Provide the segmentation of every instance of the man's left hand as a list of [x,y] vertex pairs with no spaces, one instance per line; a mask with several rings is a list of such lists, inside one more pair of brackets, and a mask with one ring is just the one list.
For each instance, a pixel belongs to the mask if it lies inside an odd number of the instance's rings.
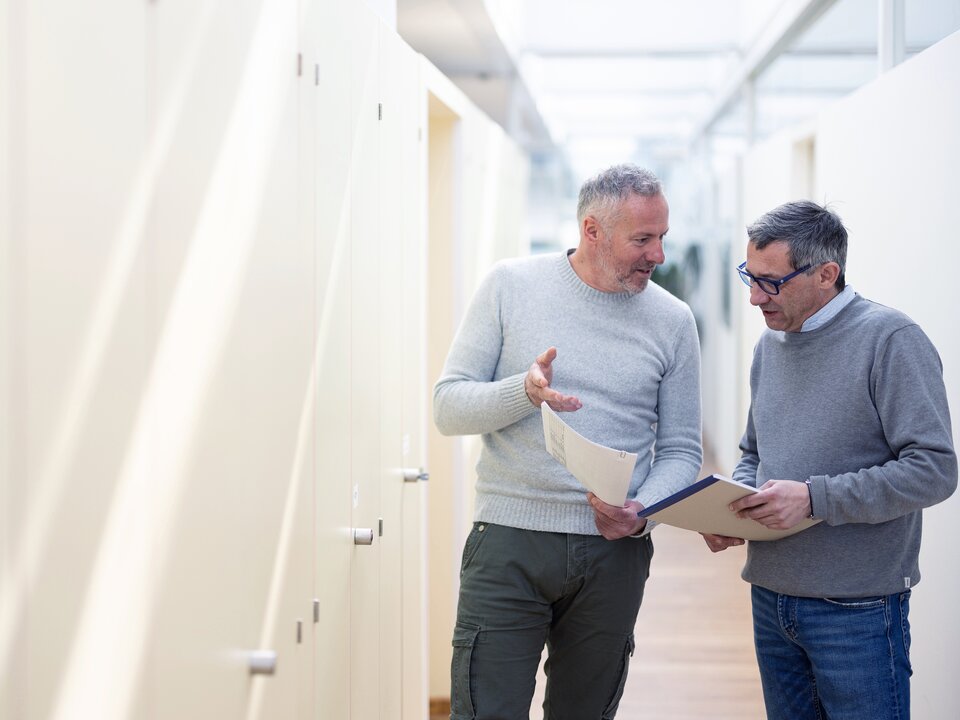
[[603,537],[609,540],[614,540],[633,535],[641,531],[646,526],[646,519],[638,517],[637,513],[644,508],[638,501],[630,501],[621,507],[607,504],[592,493],[587,493],[588,500],[594,512],[596,526]]
[[729,507],[741,518],[750,518],[771,529],[780,530],[790,529],[811,514],[811,509],[809,491],[805,483],[788,480],[769,480],[757,492],[731,503]]

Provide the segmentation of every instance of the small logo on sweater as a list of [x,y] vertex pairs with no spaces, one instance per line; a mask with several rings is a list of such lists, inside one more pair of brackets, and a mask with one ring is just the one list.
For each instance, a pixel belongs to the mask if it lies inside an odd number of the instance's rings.
[[903,577],[904,581],[905,589],[909,589],[910,587],[910,582],[911,578],[908,576]]

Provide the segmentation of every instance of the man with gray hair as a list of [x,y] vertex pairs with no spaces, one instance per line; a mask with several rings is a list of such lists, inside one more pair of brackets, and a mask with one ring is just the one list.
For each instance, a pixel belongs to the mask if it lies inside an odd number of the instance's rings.
[[[751,583],[755,641],[767,715],[772,720],[812,720],[823,717],[856,720],[905,720],[910,717],[909,602],[912,587],[920,581],[921,510],[948,498],[957,486],[957,465],[939,355],[923,331],[906,315],[858,296],[845,281],[847,232],[838,216],[813,202],[786,203],[763,216],[748,228],[747,260],[737,269],[768,326],[755,348],[750,378],[751,404],[734,478],[761,489],[731,505],[731,509],[772,529],[788,529],[809,516],[823,521],[809,529],[777,541],[749,543],[743,578]],[[707,544],[715,553],[743,540],[705,534]]]
[[[582,186],[578,208],[579,244],[576,250],[498,262],[479,288],[454,341],[434,394],[435,423],[443,434],[482,434],[482,448],[477,467],[475,523],[464,547],[452,667],[452,719],[528,719],[540,654],[547,647],[544,717],[554,720],[615,717],[634,646],[634,628],[654,547],[636,511],[695,481],[701,463],[699,372],[699,343],[690,308],[650,281],[653,269],[664,261],[663,239],[668,229],[668,207],[656,176],[630,164],[606,170]],[[569,413],[569,425],[590,440],[639,454],[624,507],[609,506],[590,494],[545,450],[540,405]]]

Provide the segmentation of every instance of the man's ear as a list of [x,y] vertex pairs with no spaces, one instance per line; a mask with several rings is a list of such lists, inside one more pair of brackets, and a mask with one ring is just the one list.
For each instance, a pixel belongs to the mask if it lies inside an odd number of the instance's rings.
[[834,286],[840,273],[840,269],[838,264],[834,262],[828,262],[821,265],[819,269],[819,284],[821,288],[828,289]]
[[599,240],[599,234],[601,230],[599,223],[596,218],[591,215],[584,216],[581,227],[583,235],[592,243],[596,244]]

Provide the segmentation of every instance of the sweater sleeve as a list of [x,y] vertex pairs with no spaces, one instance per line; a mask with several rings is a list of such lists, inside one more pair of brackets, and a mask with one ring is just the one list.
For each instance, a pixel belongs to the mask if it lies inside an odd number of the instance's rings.
[[649,474],[639,489],[636,499],[646,507],[693,483],[696,479],[702,463],[700,386],[700,351],[697,330],[692,314],[687,310],[675,344],[672,363],[663,376],[659,385],[657,427],[654,457]]
[[757,449],[757,441],[752,416],[752,405],[747,415],[747,427],[739,445],[741,456],[734,470],[732,479],[751,486],[757,487],[757,475],[759,467],[759,457]]
[[[753,420],[753,406],[752,401],[748,411],[746,428],[739,445],[741,456],[734,470],[732,479],[754,487],[758,486],[757,475],[759,468],[759,458],[756,432]],[[751,368],[751,390],[755,385],[755,380],[758,367],[759,344],[754,350],[754,357]]]
[[941,502],[952,494],[957,486],[957,461],[953,444],[950,418],[939,355],[930,341],[918,326],[910,325],[893,332],[880,349],[870,380],[876,408],[886,440],[894,459],[880,465],[834,476],[814,476],[810,478],[813,506],[829,526],[850,523],[881,523]]
[[434,388],[434,420],[439,431],[445,435],[464,435],[494,432],[518,421],[537,410],[527,397],[524,387],[525,372],[494,380],[503,342],[503,330],[501,320],[503,288],[502,270],[494,269],[481,284],[471,303],[453,342],[441,375]]

